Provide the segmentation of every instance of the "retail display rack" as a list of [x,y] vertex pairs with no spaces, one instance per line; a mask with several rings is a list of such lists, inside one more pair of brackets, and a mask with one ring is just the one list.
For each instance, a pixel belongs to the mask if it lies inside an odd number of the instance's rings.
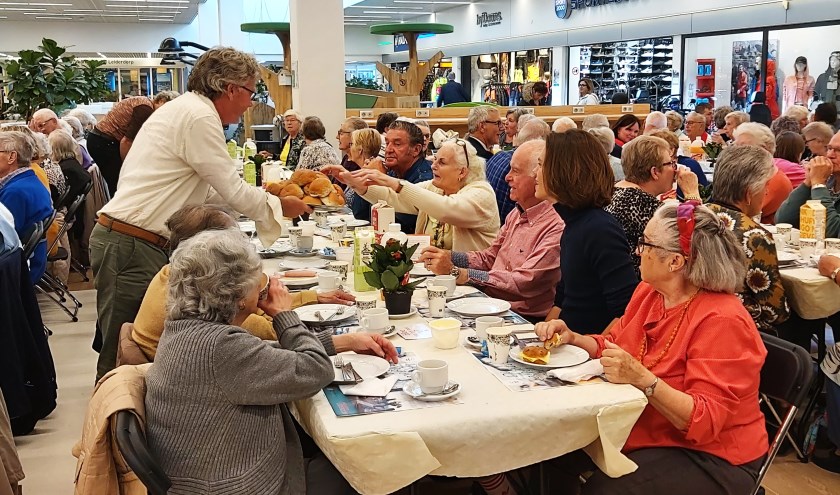
[[664,90],[670,93],[670,88],[673,77],[673,56],[674,50],[672,37],[665,37],[613,43],[604,43],[581,47],[580,56],[580,76],[592,79],[596,86],[596,92],[602,101],[609,101],[616,91],[625,91],[632,96],[641,93],[654,94]]

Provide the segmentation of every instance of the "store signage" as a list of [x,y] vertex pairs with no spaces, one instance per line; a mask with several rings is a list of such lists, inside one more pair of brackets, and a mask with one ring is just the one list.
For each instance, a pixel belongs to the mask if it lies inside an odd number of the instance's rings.
[[503,20],[501,12],[487,13],[489,12],[485,12],[476,15],[476,22],[477,26],[482,27],[486,27],[493,26],[501,24],[502,20]]
[[[408,51],[408,44],[406,39],[403,34],[394,34],[393,37],[393,52],[399,52]],[[423,33],[418,35],[418,39],[421,39],[436,36],[432,33]]]
[[591,7],[602,6],[615,3],[621,3],[628,2],[631,0],[555,0],[555,13],[559,19],[568,19],[572,13],[573,10],[580,10]]

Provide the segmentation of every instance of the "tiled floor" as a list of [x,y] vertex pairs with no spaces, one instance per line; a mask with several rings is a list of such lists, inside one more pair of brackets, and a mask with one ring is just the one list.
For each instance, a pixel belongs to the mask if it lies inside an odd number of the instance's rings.
[[[78,323],[72,323],[57,307],[43,299],[41,303],[45,323],[55,332],[50,339],[50,345],[56,365],[59,385],[58,406],[51,416],[39,422],[34,434],[16,439],[26,475],[23,485],[26,495],[68,495],[72,493],[75,461],[71,454],[72,445],[79,439],[87,401],[92,390],[95,371],[96,354],[90,346],[94,329],[95,311],[95,292],[91,290],[80,290],[75,293],[83,303]],[[767,475],[765,485],[768,495],[840,495],[840,476],[822,470],[811,463],[802,465],[792,456],[777,459]]]

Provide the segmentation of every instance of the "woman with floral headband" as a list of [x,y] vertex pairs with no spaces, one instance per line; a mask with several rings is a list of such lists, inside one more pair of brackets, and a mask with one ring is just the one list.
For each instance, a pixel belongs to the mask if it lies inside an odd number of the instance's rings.
[[[750,494],[769,445],[758,398],[760,371],[767,353],[752,319],[735,293],[743,283],[746,269],[745,256],[735,236],[715,213],[693,200],[680,205],[666,204],[657,210],[638,242],[642,278],[623,316],[607,336],[575,334],[560,319],[538,324],[536,330],[541,339],[553,339],[585,349],[592,358],[600,358],[606,378],[612,383],[631,384],[647,395],[648,402],[622,450],[638,467],[637,471],[614,480],[598,470],[583,486],[584,494]],[[595,468],[579,451],[561,458],[557,464],[574,485],[578,472]]]

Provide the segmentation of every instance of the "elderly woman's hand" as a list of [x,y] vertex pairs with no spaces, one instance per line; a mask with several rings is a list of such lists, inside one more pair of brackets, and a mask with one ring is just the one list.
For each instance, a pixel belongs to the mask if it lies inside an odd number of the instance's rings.
[[379,334],[375,334],[360,332],[338,335],[333,336],[333,342],[336,352],[352,351],[361,354],[375,355],[381,357],[394,364],[398,363],[398,355],[395,346],[386,338]]
[[453,267],[453,264],[451,260],[451,251],[438,248],[433,246],[430,246],[423,249],[420,256],[419,261],[423,263],[426,268],[437,275],[449,275]]
[[606,341],[606,348],[602,353],[600,361],[604,369],[604,374],[610,383],[629,384],[641,389],[650,386],[656,377],[644,365],[620,347],[610,341]]
[[348,171],[342,165],[328,165],[321,168],[319,171],[337,179],[339,181],[359,192],[363,194],[366,192],[367,186],[364,180],[355,177],[354,174]]
[[318,303],[323,304],[335,304],[350,305],[355,302],[355,297],[349,293],[339,289],[331,291],[320,293],[317,296]]
[[690,168],[683,166],[679,166],[677,172],[676,183],[682,191],[685,198],[690,199],[700,199],[699,186],[699,181],[697,176]]
[[292,301],[292,297],[289,291],[281,281],[275,277],[270,277],[269,286],[266,299],[258,302],[258,307],[264,311],[268,316],[274,317],[281,312],[291,310]]
[[562,320],[557,319],[545,322],[540,322],[535,325],[535,332],[541,341],[545,341],[551,339],[556,334],[560,334],[559,343],[562,344],[575,344],[575,333],[570,330],[566,323]]
[[360,169],[360,170],[352,172],[353,177],[358,180],[362,181],[365,186],[376,185],[387,187],[395,191],[399,188],[399,179],[387,175],[377,170],[369,169]]

